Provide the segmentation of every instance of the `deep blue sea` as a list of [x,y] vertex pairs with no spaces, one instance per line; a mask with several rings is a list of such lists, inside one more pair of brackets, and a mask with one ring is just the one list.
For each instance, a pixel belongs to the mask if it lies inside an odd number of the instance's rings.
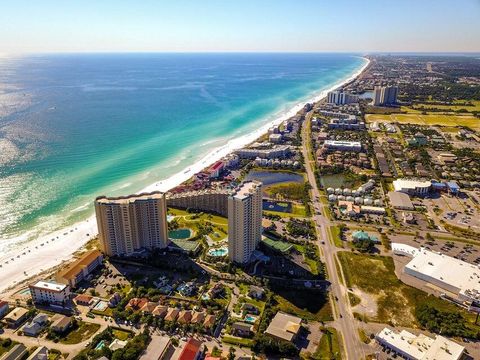
[[61,55],[41,55],[13,58],[0,58],[0,244],[27,232],[33,237],[88,217],[93,213],[93,199],[100,194],[115,195],[135,192],[156,181],[166,178],[192,164],[214,148],[235,137],[249,132],[317,93],[348,77],[364,64],[365,60],[355,55],[340,54],[65,54]]

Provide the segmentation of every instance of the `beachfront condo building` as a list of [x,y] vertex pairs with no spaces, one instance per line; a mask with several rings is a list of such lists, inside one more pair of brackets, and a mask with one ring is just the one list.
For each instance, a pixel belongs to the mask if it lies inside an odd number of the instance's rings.
[[228,241],[229,259],[233,262],[241,264],[248,263],[256,247],[261,239],[262,229],[262,183],[257,181],[248,181],[241,184],[228,198]]
[[110,256],[131,255],[136,251],[140,249],[158,249],[165,248],[168,244],[167,221],[167,210],[165,193],[158,192],[147,193],[118,197],[111,197],[99,196],[95,201],[95,208],[101,248],[104,253]]
[[374,104],[375,106],[386,105],[393,105],[397,103],[398,87],[394,86],[376,86],[375,85],[373,99],[374,97]]
[[327,97],[327,102],[331,104],[342,105],[354,103],[358,102],[359,96],[338,90],[334,91],[328,92]]
[[30,295],[31,293],[32,301],[36,304],[47,304],[64,305],[69,300],[71,292],[69,286],[65,284],[59,284],[54,282],[44,281],[38,281],[35,283],[29,285]]

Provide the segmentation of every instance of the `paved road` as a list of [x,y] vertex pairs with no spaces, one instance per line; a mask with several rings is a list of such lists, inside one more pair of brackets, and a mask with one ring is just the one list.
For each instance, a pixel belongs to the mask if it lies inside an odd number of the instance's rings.
[[315,179],[313,166],[309,158],[308,149],[311,142],[309,129],[311,118],[311,113],[307,115],[302,128],[302,151],[305,161],[305,167],[308,180],[312,187],[312,199],[314,210],[313,218],[316,224],[317,240],[328,274],[331,283],[330,292],[334,299],[339,299],[333,303],[337,310],[333,312],[337,329],[341,332],[344,342],[345,353],[347,359],[354,360],[365,358],[365,353],[363,349],[364,344],[360,341],[352,312],[347,297],[347,289],[341,283],[335,265],[335,256],[336,248],[329,240],[328,229],[331,224],[325,212],[324,206],[320,200],[320,193]]

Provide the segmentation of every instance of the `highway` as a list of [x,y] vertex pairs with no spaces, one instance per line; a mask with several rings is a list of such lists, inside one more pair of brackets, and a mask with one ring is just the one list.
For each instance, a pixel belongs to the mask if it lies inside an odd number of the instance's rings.
[[317,241],[322,259],[325,264],[329,279],[331,283],[330,290],[332,303],[335,309],[334,314],[334,323],[336,329],[340,331],[344,342],[345,355],[347,359],[354,360],[365,358],[364,345],[360,340],[351,309],[348,299],[346,287],[342,285],[335,265],[336,251],[335,245],[331,243],[328,231],[329,227],[332,225],[326,214],[323,203],[320,200],[320,193],[315,179],[314,170],[312,163],[309,159],[308,151],[311,141],[309,128],[312,113],[310,112],[303,123],[302,134],[302,152],[305,163],[305,168],[308,180],[312,187],[311,191],[314,214],[312,217],[315,223],[317,236]]

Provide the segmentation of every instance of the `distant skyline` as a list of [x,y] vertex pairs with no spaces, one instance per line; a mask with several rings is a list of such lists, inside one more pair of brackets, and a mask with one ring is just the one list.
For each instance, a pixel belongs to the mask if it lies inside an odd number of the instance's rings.
[[156,0],[128,1],[124,0],[80,1],[50,0],[34,1],[17,0],[2,3],[0,15],[0,53],[63,52],[253,52],[261,51],[270,52],[480,52],[480,0],[404,0],[400,1],[368,0],[361,1],[351,0],[244,0],[240,1],[220,0],[182,0],[170,1]]

